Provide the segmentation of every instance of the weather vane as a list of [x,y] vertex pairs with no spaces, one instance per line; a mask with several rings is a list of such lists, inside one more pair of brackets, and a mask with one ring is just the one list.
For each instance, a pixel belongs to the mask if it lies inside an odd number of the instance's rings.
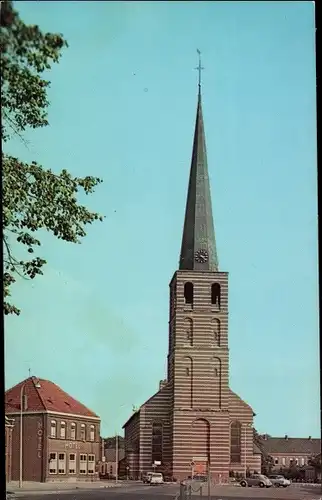
[[197,51],[197,52],[199,56],[199,64],[197,68],[194,69],[197,69],[199,74],[198,77],[199,75],[198,81],[199,89],[201,85],[201,71],[205,68],[201,66],[201,52],[198,48]]

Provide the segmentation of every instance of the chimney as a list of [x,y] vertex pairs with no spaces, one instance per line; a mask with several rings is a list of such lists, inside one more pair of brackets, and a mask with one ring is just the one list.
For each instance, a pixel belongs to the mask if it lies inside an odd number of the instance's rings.
[[311,440],[312,440],[312,437],[310,435],[308,439]]
[[288,440],[288,435],[285,435],[285,440]]

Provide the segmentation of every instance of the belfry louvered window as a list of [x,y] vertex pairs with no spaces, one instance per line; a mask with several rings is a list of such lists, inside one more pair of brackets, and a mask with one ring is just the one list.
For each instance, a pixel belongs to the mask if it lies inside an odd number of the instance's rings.
[[211,289],[211,304],[217,306],[220,310],[221,298],[221,291],[220,284],[218,283],[213,283]]
[[189,282],[186,282],[184,286],[184,294],[185,304],[193,304],[193,294],[194,292],[193,283]]

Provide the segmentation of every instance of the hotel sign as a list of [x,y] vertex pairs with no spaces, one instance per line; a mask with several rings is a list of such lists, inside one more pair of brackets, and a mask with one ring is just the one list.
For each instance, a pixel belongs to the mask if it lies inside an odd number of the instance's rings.
[[68,449],[73,449],[80,450],[80,444],[76,442],[66,442],[65,444],[65,448]]
[[42,453],[43,435],[43,425],[42,420],[39,420],[37,423],[37,455],[38,459],[41,459],[42,457]]

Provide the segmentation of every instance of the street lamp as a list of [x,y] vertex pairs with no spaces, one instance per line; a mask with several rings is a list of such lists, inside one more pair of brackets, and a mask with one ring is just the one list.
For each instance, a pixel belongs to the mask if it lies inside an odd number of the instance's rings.
[[252,424],[250,423],[245,423],[244,430],[244,471],[245,477],[246,479],[247,471],[247,430],[248,428],[252,428]]

